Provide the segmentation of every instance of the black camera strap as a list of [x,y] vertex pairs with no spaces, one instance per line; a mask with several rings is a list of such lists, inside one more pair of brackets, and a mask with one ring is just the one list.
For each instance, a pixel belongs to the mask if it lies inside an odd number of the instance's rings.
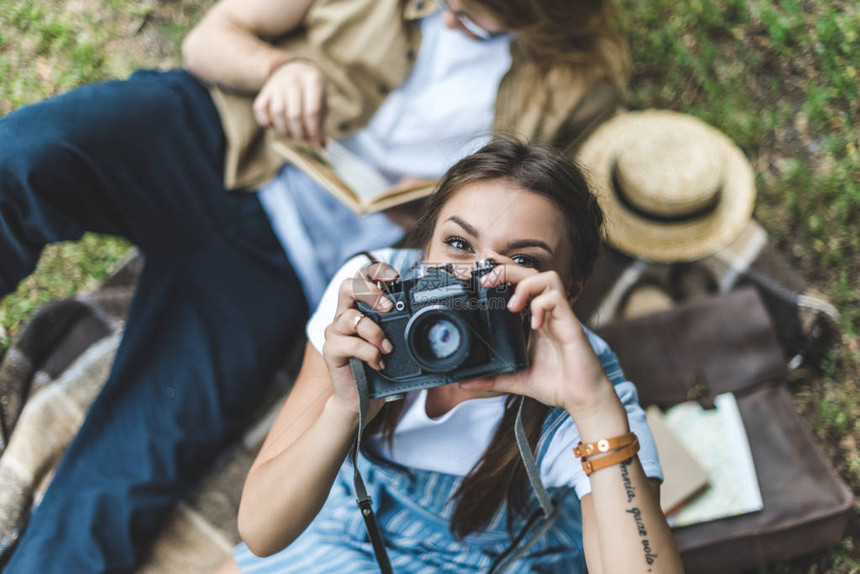
[[489,574],[497,574],[505,571],[531,549],[558,519],[561,507],[553,502],[542,482],[534,455],[528,442],[522,419],[522,413],[525,397],[520,396],[514,429],[518,448],[527,473],[529,481],[540,505],[540,511],[543,515],[543,521],[537,526],[529,539],[524,544],[519,545],[526,533],[533,528],[540,515],[536,512],[531,517],[506,551],[498,557],[489,570]]
[[537,497],[545,518],[547,519],[554,514],[554,505],[540,478],[539,471],[537,467],[535,458],[527,439],[522,419],[522,413],[525,400],[525,396],[520,396],[518,409],[515,421],[515,435],[519,451],[526,470],[529,481]]
[[[489,571],[493,574],[503,572],[528,552],[552,526],[557,520],[560,514],[560,505],[554,504],[541,479],[534,454],[529,444],[522,419],[522,415],[526,397],[520,395],[514,425],[515,437],[522,462],[526,471],[529,482],[540,506],[525,523],[520,532],[505,551],[496,558]],[[533,534],[526,543],[521,545],[523,537],[534,528]],[[535,526],[542,513],[543,521],[536,527]]]
[[369,412],[369,398],[368,385],[363,365],[357,358],[350,358],[350,365],[357,389],[359,401],[359,422],[356,442],[351,451],[350,456],[354,471],[354,486],[356,494],[356,502],[361,512],[374,552],[375,557],[382,574],[389,574],[393,573],[381,533],[372,508],[372,500],[367,492],[365,484],[359,470],[357,458],[361,445],[361,439]]

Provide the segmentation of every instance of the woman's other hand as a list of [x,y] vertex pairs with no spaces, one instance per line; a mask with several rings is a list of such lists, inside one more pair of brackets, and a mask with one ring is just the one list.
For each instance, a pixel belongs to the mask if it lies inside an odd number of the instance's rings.
[[273,128],[278,133],[290,139],[303,140],[322,146],[326,145],[324,126],[326,114],[326,79],[317,66],[307,59],[297,58],[288,60],[274,69],[260,91],[253,104],[254,115],[260,125]]
[[[330,400],[349,413],[358,414],[358,396],[349,362],[351,358],[357,358],[378,371],[384,368],[384,356],[392,351],[393,346],[386,338],[381,328],[372,320],[364,316],[356,307],[356,302],[361,301],[381,312],[388,312],[393,304],[376,283],[390,281],[398,278],[398,273],[390,266],[380,263],[375,263],[362,268],[356,277],[342,281],[339,291],[338,305],[334,320],[325,330],[325,343],[323,347],[323,355],[334,389],[334,394]],[[371,404],[370,419],[377,413],[383,404],[383,400],[373,400]]]
[[538,272],[534,269],[513,265],[501,265],[482,279],[485,288],[507,283],[515,285],[515,291],[508,303],[508,311],[520,313],[528,304],[531,314],[531,332],[529,344],[530,366],[523,371],[495,376],[491,381],[480,380],[461,384],[463,388],[477,390],[492,390],[529,396],[547,405],[563,407],[576,419],[588,418],[598,413],[605,414],[609,410],[624,414],[623,408],[593,349],[581,324],[572,310],[567,292],[559,275],[554,271]]

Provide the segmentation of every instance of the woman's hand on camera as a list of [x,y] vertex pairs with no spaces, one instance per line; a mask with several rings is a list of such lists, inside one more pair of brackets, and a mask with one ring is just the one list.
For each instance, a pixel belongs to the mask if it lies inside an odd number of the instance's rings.
[[265,83],[254,101],[253,109],[256,120],[260,125],[273,128],[280,134],[288,138],[308,141],[322,146],[326,144],[324,125],[326,114],[326,81],[321,71],[308,59],[299,58],[290,60],[275,69]]
[[[377,370],[384,369],[384,356],[393,350],[391,342],[386,339],[383,331],[374,321],[364,316],[356,307],[356,302],[361,301],[378,311],[387,312],[393,307],[391,301],[377,285],[377,281],[390,281],[399,276],[394,269],[384,264],[372,264],[361,269],[356,277],[344,280],[340,286],[338,304],[334,321],[325,329],[325,343],[323,347],[323,357],[327,365],[334,389],[333,399],[347,412],[358,415],[358,396],[350,365],[350,358],[357,358]],[[384,401],[372,400],[370,418],[378,412]]]
[[529,396],[547,405],[563,407],[573,415],[602,409],[608,403],[620,405],[611,383],[606,376],[582,326],[572,310],[565,287],[559,275],[554,271],[538,272],[532,269],[514,265],[504,265],[497,268],[482,280],[485,287],[495,286],[505,282],[515,284],[515,290],[507,305],[510,312],[521,312],[528,304],[531,312],[531,332],[529,344],[530,366],[523,371],[495,376],[492,380],[461,384],[462,388],[478,390],[492,390]]

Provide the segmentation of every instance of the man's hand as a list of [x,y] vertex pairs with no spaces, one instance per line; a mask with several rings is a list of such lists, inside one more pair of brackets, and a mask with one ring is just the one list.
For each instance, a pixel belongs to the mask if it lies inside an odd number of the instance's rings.
[[308,141],[322,146],[326,145],[324,126],[326,111],[326,80],[320,70],[309,60],[299,58],[290,60],[276,68],[263,86],[254,103],[253,107],[256,120],[260,125],[273,128],[280,134],[288,138]]

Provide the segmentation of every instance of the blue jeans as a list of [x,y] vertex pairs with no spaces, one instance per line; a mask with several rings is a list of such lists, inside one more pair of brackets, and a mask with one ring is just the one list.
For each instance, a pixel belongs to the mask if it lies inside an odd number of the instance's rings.
[[158,72],[142,71],[125,80],[87,86],[61,96],[23,108],[0,119],[0,296],[10,292],[34,267],[46,243],[79,238],[87,230],[126,236],[142,249],[145,264],[111,374],[62,461],[51,484],[7,566],[7,573],[129,571],[137,564],[174,503],[202,473],[221,446],[239,430],[289,349],[301,336],[307,312],[302,289],[255,195],[225,191],[222,181],[224,138],[219,119],[205,86],[183,71]]

